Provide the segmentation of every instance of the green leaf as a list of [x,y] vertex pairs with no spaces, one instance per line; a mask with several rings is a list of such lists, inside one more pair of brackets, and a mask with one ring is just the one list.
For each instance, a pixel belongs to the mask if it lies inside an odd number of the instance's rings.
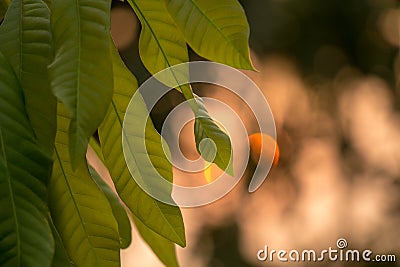
[[195,100],[198,104],[199,108],[199,112],[195,118],[194,131],[195,135],[196,147],[198,151],[202,156],[206,160],[214,163],[220,168],[232,176],[234,175],[233,168],[233,153],[231,143],[228,135],[219,128],[212,119],[207,112],[200,98],[196,97]]
[[[185,41],[161,0],[128,0],[141,22],[142,26],[139,42],[139,47],[142,60],[149,72],[153,74],[177,64],[188,62],[188,54]],[[194,97],[192,90],[189,84],[182,84],[187,83],[189,74],[188,68],[180,67],[162,73],[158,73],[156,77],[165,84],[176,88],[181,91],[196,116],[200,116],[207,115],[208,120],[200,119],[196,120],[200,130],[196,133],[198,137],[207,137],[212,139],[221,143],[221,146],[228,145],[227,148],[231,148],[229,138],[226,140],[226,136],[213,121],[208,114],[204,105],[198,105],[197,101],[193,101]],[[225,149],[217,154],[216,164],[224,170],[228,167],[227,171],[233,175],[233,168],[228,164],[230,159],[230,150],[227,157]],[[196,138],[197,147],[203,138]],[[207,151],[211,151],[211,145],[206,146]],[[215,42],[212,38],[209,42]],[[175,87],[176,83],[181,85]],[[207,161],[211,158],[205,158]]]
[[[105,118],[99,129],[99,135],[102,149],[106,164],[109,170],[117,190],[121,198],[134,215],[138,217],[144,224],[157,233],[174,242],[185,247],[185,235],[182,217],[178,207],[168,205],[154,199],[142,190],[137,184],[131,175],[126,164],[123,152],[121,138],[123,134],[122,129],[123,120],[127,107],[132,96],[137,89],[137,81],[124,65],[115,48],[111,50],[113,62],[114,80],[114,93],[112,104],[109,109]],[[172,168],[170,164],[167,160],[162,150],[159,136],[150,120],[146,125],[146,140],[149,150],[149,155],[153,160],[154,167],[163,172],[166,178],[172,181]],[[133,155],[137,157],[137,165],[134,166],[137,170],[135,174],[137,179],[150,179],[146,170],[153,167],[142,163],[139,155]],[[148,111],[143,101],[140,106],[142,108],[141,113],[136,116],[145,116]]]
[[46,184],[50,175],[51,159],[42,152],[36,142],[25,110],[23,93],[11,66],[0,52],[0,176],[0,265],[8,267],[21,266],[51,266],[54,249],[54,241],[47,218],[48,213]]
[[[141,23],[142,27],[139,40],[139,48],[140,56],[145,66],[151,74],[153,74],[177,64],[183,63],[189,60],[187,48],[185,40],[169,14],[162,0],[127,0],[137,15]],[[184,77],[187,81],[188,73],[187,68]],[[171,75],[170,79],[174,79],[174,75]]]
[[[165,84],[170,85],[183,93],[187,100],[190,98],[191,92],[190,85],[188,84],[189,76],[189,70],[186,65],[179,68],[168,69],[174,65],[184,63],[189,61],[188,53],[185,39],[177,27],[175,23],[169,14],[162,0],[127,0],[137,15],[141,23],[142,27],[139,40],[139,50],[141,59],[148,71],[152,74],[158,73],[157,78]],[[164,71],[161,73],[157,72]],[[177,84],[181,85],[175,86]]]
[[132,215],[133,220],[140,234],[145,241],[155,253],[156,255],[166,266],[171,267],[179,266],[177,260],[175,252],[175,247],[174,243],[153,231],[149,228],[138,218],[134,215]]
[[52,221],[50,221],[50,224],[52,232],[54,237],[55,245],[55,250],[52,265],[52,267],[69,267],[73,266],[68,256],[59,234]]
[[69,130],[70,151],[73,167],[85,157],[88,141],[101,122],[109,106],[112,96],[112,87],[113,83],[111,58],[109,54],[110,8],[111,0],[96,0],[76,1],[52,0],[52,27],[54,36],[55,58],[49,68],[50,72],[51,85],[55,95],[64,103],[70,113],[72,119]]
[[84,159],[79,162],[73,171],[70,158],[68,151],[69,142],[68,127],[71,120],[68,112],[61,102],[58,106],[56,145],[55,150],[55,157],[52,178],[49,187],[50,208],[55,225],[63,241],[63,243],[72,261],[78,266],[83,266],[87,267],[96,266],[119,266],[120,264],[118,227],[112,212],[109,202],[97,185],[92,179],[89,173],[86,162]]
[[113,214],[118,224],[118,232],[119,232],[121,248],[126,248],[130,245],[131,241],[131,226],[130,221],[125,209],[120,202],[118,198],[112,190],[107,184],[100,176],[93,167],[89,165],[89,170],[91,175],[93,179],[99,187],[106,197],[112,209]]
[[222,63],[237,68],[254,70],[250,59],[248,42],[249,34],[249,26],[243,9],[237,0],[220,0],[216,1],[202,0],[164,0],[170,13],[175,21],[178,27],[182,32],[187,42],[198,55],[213,61]]
[[47,67],[51,60],[52,56],[50,21],[50,12],[46,4],[41,0],[20,0],[12,2],[8,10],[3,23],[0,27],[0,49],[11,64],[22,86],[25,98],[25,104],[30,121],[39,145],[41,145],[50,158],[53,154],[55,133],[56,129],[56,99],[52,93],[49,84],[47,72]]

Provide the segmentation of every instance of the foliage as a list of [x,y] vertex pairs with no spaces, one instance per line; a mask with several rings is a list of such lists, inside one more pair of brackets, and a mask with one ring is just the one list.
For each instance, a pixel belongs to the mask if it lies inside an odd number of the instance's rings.
[[[4,18],[0,26],[0,258],[0,266],[120,266],[119,249],[128,247],[131,241],[131,228],[123,202],[131,213],[133,221],[143,238],[166,266],[177,266],[174,243],[184,247],[186,243],[182,216],[179,208],[159,202],[148,195],[137,185],[128,169],[122,151],[122,135],[129,136],[123,131],[122,124],[127,106],[138,85],[135,78],[127,69],[118,54],[110,35],[110,18],[111,0],[50,1],[34,0],[2,0],[0,4],[0,19]],[[213,1],[207,0],[190,1],[176,0],[128,0],[142,25],[139,43],[141,59],[152,75],[165,68],[188,61],[187,43],[202,57],[243,69],[253,69],[249,56],[248,42],[249,30],[243,9],[236,0]],[[217,148],[214,162],[222,169],[232,174],[230,138],[216,125],[201,102],[195,98],[189,84],[177,88],[189,101],[196,118],[196,143],[200,152],[203,138],[212,138]],[[172,167],[161,147],[162,138],[148,119],[145,139],[153,166],[167,179],[172,181]],[[85,158],[89,140],[110,172],[118,195],[101,179]],[[149,179],[139,156],[133,166],[139,179]],[[90,137],[98,130],[100,144]],[[142,114],[148,113],[144,102],[140,104]],[[171,72],[171,78],[176,79],[178,74]]]

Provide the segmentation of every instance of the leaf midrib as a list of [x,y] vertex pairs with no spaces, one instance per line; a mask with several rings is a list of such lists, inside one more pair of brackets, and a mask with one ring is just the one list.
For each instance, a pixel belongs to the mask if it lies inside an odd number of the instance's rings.
[[11,183],[11,176],[8,170],[7,159],[7,157],[4,144],[2,130],[0,126],[0,139],[1,151],[3,155],[4,159],[4,165],[6,172],[8,187],[12,204],[13,209],[12,210],[15,223],[15,229],[16,227],[15,234],[16,232],[17,246],[16,244],[17,250],[17,261],[19,267],[21,264],[21,248],[20,233],[17,213],[16,212],[16,205],[15,203],[13,187]]
[[[131,0],[128,0],[128,1],[131,5],[135,7],[135,11],[139,13],[141,15],[138,17],[142,18],[145,23],[149,29],[152,35],[161,51],[164,58],[169,68],[171,65],[168,60],[166,54],[162,48],[162,47],[153,29],[141,10],[135,2]],[[174,78],[176,78],[175,75]]]
[[68,190],[71,196],[73,203],[78,214],[79,220],[85,233],[85,234],[90,245],[90,248],[95,256],[97,263],[101,264],[101,260],[98,257],[97,253],[94,250],[95,246],[92,243],[89,235],[86,228],[79,209],[79,205],[77,204],[73,194],[72,189],[67,178],[68,175],[65,169],[64,169],[62,161],[58,151],[57,146],[55,146],[55,151],[59,165],[63,175],[63,177],[68,188]]
[[[163,57],[169,68],[173,67],[172,66],[169,61],[168,58],[167,54],[164,50],[155,33],[149,22],[146,18],[143,13],[139,7],[134,1],[130,0],[127,1],[136,8],[133,8],[140,14],[139,19],[142,18],[144,22],[150,30],[151,34],[156,42]],[[192,92],[185,87],[181,85],[178,85],[186,99],[193,99],[194,97]],[[176,83],[179,84],[179,81],[176,76],[174,71],[171,71]],[[198,113],[198,108],[194,106],[190,105],[194,113]]]
[[80,125],[80,93],[81,85],[80,81],[81,73],[81,52],[82,48],[81,23],[81,19],[80,15],[81,15],[80,9],[79,0],[75,0],[76,5],[77,21],[78,41],[77,39],[78,44],[77,48],[78,52],[77,61],[77,79],[76,101],[75,105],[77,126],[76,133],[77,138],[75,139],[75,143],[74,145],[75,147],[79,146],[79,141],[80,137],[79,135],[81,126]]
[[230,44],[234,49],[246,63],[247,59],[244,55],[243,55],[241,51],[236,48],[236,47],[226,35],[224,34],[223,33],[217,25],[208,17],[198,5],[196,5],[195,1],[191,0],[190,0],[195,8],[199,11],[202,15],[209,23],[211,25],[218,31],[228,44]]
[[[136,3],[132,0],[127,0],[135,10],[135,11],[139,13],[139,18],[147,27],[150,31],[159,48],[164,59],[168,66],[171,67],[171,65],[166,54],[153,29],[149,22],[144,15],[142,11]],[[189,100],[189,105],[194,113],[197,117],[201,109],[200,105],[198,104],[192,91],[189,87],[184,87],[178,84],[178,86],[186,99]],[[236,48],[229,40],[220,30],[202,11],[196,4],[192,1],[193,6],[197,8],[203,16],[209,21],[212,26],[218,30],[227,42],[231,44],[236,50]],[[230,163],[225,161],[217,150],[217,155],[224,164],[228,166]],[[173,71],[172,72],[173,76],[176,82],[178,83],[178,80]],[[202,127],[208,138],[210,135],[204,129],[206,127]],[[207,110],[204,108],[205,113],[208,114]],[[137,165],[136,157],[134,160]],[[132,153],[130,146],[129,148],[130,152]],[[238,54],[242,56],[241,53]],[[203,124],[200,122],[201,126]],[[124,135],[126,138],[125,134]]]
[[[208,131],[203,125],[201,118],[199,118],[199,127],[201,127],[203,132],[205,133],[206,138],[211,138],[212,140],[214,139],[210,137],[210,135]],[[224,159],[220,154],[220,153],[217,148],[217,151],[216,156],[218,156],[222,162],[223,161],[228,167],[229,163],[229,160],[227,163]],[[217,125],[219,131],[225,136],[226,134],[221,131]],[[231,143],[228,135],[228,140],[231,147]],[[204,118],[202,119],[206,119],[213,120],[209,118]],[[203,123],[206,124],[208,123]],[[205,138],[200,138],[203,139]]]
[[[173,225],[170,224],[169,221],[162,211],[157,202],[157,201],[152,198],[151,197],[151,201],[155,204],[153,205],[158,209],[160,214],[161,214],[164,219],[164,221],[168,222],[169,227],[172,229],[175,234],[183,244],[185,243],[180,237],[173,226]],[[117,108],[113,98],[112,103],[113,109],[118,119],[118,121],[120,124],[121,130],[126,140],[128,138],[122,126],[123,126],[122,121]],[[136,166],[140,166],[137,161],[136,157],[133,156],[132,158],[134,159]],[[139,169],[141,168],[137,168],[139,173],[143,180],[143,175],[141,170]],[[128,146],[131,154],[134,155],[133,151],[131,150],[131,146]],[[138,218],[142,223],[146,224],[142,219],[138,217]],[[131,174],[129,175],[133,178]],[[121,112],[124,113],[125,115],[125,112]],[[147,194],[146,191],[145,194]]]

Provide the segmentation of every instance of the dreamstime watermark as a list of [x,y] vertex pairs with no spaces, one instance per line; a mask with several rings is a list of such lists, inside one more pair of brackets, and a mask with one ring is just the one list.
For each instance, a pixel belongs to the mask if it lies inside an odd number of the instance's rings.
[[[276,131],[274,119],[268,103],[261,91],[251,79],[242,72],[226,65],[212,62],[196,61],[176,65],[161,71],[151,77],[142,84],[133,96],[127,108],[123,123],[123,129],[122,140],[124,157],[131,175],[142,189],[153,198],[165,203],[182,207],[194,207],[207,204],[219,199],[231,191],[243,175],[246,167],[235,163],[235,157],[248,158],[250,150],[247,131],[244,123],[231,107],[222,101],[207,97],[201,97],[200,100],[207,109],[212,105],[214,112],[209,108],[210,116],[221,126],[230,138],[232,144],[231,159],[233,163],[234,178],[225,172],[212,182],[205,185],[188,187],[177,185],[170,182],[158,172],[151,159],[155,147],[149,150],[145,140],[148,121],[150,112],[161,98],[168,92],[185,84],[198,83],[206,83],[221,86],[238,96],[252,111],[260,133],[269,135],[276,141]],[[189,107],[189,100],[175,107],[169,114],[163,125],[161,132],[163,152],[172,166],[188,174],[203,171],[207,166],[203,159],[191,160],[184,157],[179,146],[179,136],[175,136],[164,130],[167,124],[173,121],[180,132],[187,123],[195,119]],[[263,182],[266,178],[272,165],[273,154],[257,164],[248,188],[249,192],[254,192]],[[161,169],[165,168],[166,164],[160,158],[159,162]],[[237,148],[238,144],[248,146],[245,150]],[[181,116],[178,122],[174,117],[178,112]],[[207,140],[213,144],[212,139]],[[137,167],[140,163],[141,170]]]
[[357,262],[363,261],[368,262],[396,262],[396,255],[392,254],[376,254],[374,255],[372,251],[368,249],[363,250],[351,249],[347,249],[348,245],[347,240],[343,238],[339,238],[336,243],[336,248],[328,247],[330,248],[318,251],[311,249],[300,250],[293,249],[289,251],[285,250],[278,250],[270,249],[266,244],[263,249],[262,249],[257,252],[257,259],[260,261],[267,261],[274,262],[272,261],[289,262],[319,262],[326,261]]

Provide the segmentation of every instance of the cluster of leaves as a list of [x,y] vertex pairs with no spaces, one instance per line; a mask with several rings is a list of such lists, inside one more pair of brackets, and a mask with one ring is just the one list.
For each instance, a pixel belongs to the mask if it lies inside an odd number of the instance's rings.
[[[180,208],[160,202],[147,195],[135,182],[128,169],[122,151],[123,120],[128,103],[137,89],[137,82],[121,60],[110,35],[110,18],[111,0],[15,0],[11,1],[1,0],[0,5],[0,73],[0,266],[120,266],[120,248],[125,248],[131,243],[131,229],[127,213],[120,200],[126,205],[139,232],[163,263],[168,266],[178,266],[173,243],[185,246],[185,233]],[[198,54],[208,59],[244,69],[252,69],[248,47],[249,28],[243,10],[236,0],[128,0],[142,25],[139,43],[141,58],[147,69],[153,74],[172,65],[188,61],[187,43]],[[226,152],[217,152],[214,162],[223,169],[228,169],[226,146],[230,150],[230,140],[214,123],[201,103],[195,100],[189,84],[177,88],[188,100],[193,99],[191,106],[196,116],[195,136],[197,145],[203,138],[210,138]],[[161,138],[150,120],[146,125],[146,144],[155,169],[163,168],[163,178],[172,181],[172,167],[161,147]],[[118,197],[88,164],[85,156],[90,142],[111,174]],[[146,180],[146,166],[137,158],[134,162],[135,174]],[[91,138],[97,130],[100,143]],[[143,113],[148,112],[143,104]]]

